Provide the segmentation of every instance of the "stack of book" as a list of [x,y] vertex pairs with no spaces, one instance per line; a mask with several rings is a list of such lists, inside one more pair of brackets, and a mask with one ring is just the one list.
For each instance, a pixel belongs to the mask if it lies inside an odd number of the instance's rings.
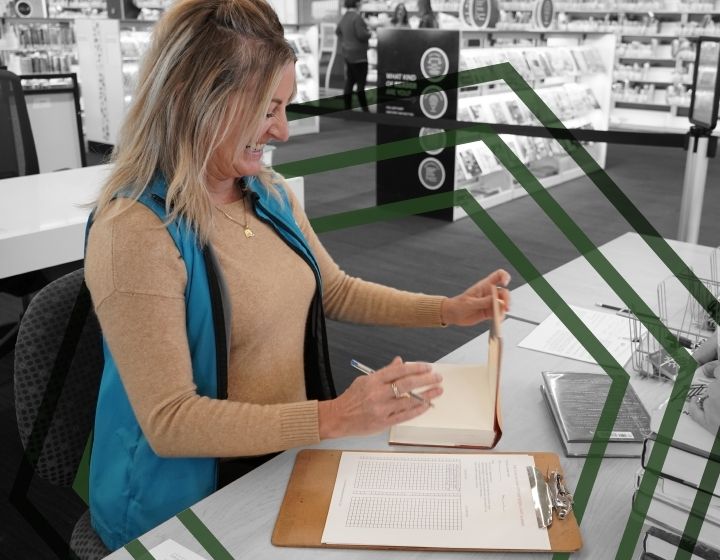
[[[701,480],[706,467],[720,468],[720,457],[711,453],[715,437],[685,414],[681,414],[672,438],[663,437],[657,433],[661,418],[653,418],[652,423],[653,432],[646,438],[642,456],[642,469],[638,472],[632,510],[641,515],[637,507],[638,499],[642,493],[640,486],[644,472],[651,472],[659,476],[657,485],[651,497],[645,520],[649,527],[645,536],[643,547],[649,558],[674,559],[679,549],[690,552],[693,559],[720,560],[720,483],[717,479],[712,486],[703,484]],[[695,543],[681,539],[688,521],[702,522],[701,529]],[[654,468],[649,461],[652,451],[660,448],[668,453],[661,468]],[[709,502],[708,510],[701,515],[692,508],[697,498],[704,498],[701,502]]]
[[[543,382],[541,389],[555,422],[560,439],[567,456],[588,456],[598,423],[607,398],[612,381],[610,377],[603,373],[573,372],[542,372]],[[604,452],[604,457],[641,457],[644,439],[650,432],[650,416],[632,387],[628,385],[612,431],[606,435],[608,442]]]

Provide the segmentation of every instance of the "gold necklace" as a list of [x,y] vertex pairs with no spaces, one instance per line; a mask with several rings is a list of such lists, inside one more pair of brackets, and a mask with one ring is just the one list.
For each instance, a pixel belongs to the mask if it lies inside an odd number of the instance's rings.
[[245,236],[246,238],[250,238],[256,236],[252,230],[249,226],[249,224],[246,207],[245,198],[247,193],[243,191],[242,201],[243,203],[243,213],[245,224],[241,223],[226,212],[220,208],[216,206],[216,209],[222,213],[227,219],[243,227]]

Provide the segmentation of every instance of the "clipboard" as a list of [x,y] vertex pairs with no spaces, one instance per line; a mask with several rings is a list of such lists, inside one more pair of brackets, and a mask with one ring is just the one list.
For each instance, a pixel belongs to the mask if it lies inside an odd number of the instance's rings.
[[[344,548],[376,549],[480,551],[485,549],[406,547],[324,544],[321,540],[333,492],[342,450],[321,450],[309,449],[300,451],[297,455],[293,469],[271,538],[272,544],[279,547]],[[490,549],[495,552],[577,552],[582,546],[582,537],[574,514],[571,510],[563,519],[555,519],[548,529],[551,550]],[[559,457],[555,453],[537,452],[529,452],[524,454],[533,456],[536,468],[543,473],[553,471],[562,472]]]

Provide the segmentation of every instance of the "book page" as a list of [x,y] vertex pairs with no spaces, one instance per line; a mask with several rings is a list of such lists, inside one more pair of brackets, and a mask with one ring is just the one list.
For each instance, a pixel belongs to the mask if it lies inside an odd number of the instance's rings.
[[340,463],[322,539],[325,544],[444,548],[472,548],[506,550],[550,550],[548,531],[538,526],[526,467],[534,466],[534,458],[528,455],[478,454],[373,453],[343,452]]
[[[629,361],[631,355],[630,326],[628,317],[571,306],[571,308],[600,342],[622,367]],[[556,355],[594,364],[597,363],[568,329],[562,323],[556,315],[552,314],[547,318],[519,343],[519,347]]]
[[[432,401],[434,406],[421,415],[401,424],[405,426],[447,428],[487,430],[492,432],[495,413],[495,392],[491,390],[491,385],[486,367],[478,364],[459,364],[433,363],[433,371],[443,375],[443,394]],[[421,392],[423,388],[416,392]]]

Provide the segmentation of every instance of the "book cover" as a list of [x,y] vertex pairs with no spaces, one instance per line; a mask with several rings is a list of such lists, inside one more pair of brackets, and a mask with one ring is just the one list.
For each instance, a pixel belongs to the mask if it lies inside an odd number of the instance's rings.
[[434,406],[418,417],[391,427],[389,437],[390,444],[454,447],[491,448],[496,445],[502,434],[500,415],[499,379],[501,352],[500,323],[500,310],[496,291],[493,287],[493,313],[488,340],[488,353],[487,362],[483,364],[459,364],[435,363],[432,368],[443,375],[443,394],[432,402]]
[[464,169],[466,175],[470,178],[477,179],[482,175],[482,170],[475,156],[471,147],[467,147],[458,150],[458,155]]
[[525,61],[529,68],[533,78],[542,79],[548,76],[547,66],[547,62],[541,59],[539,52],[532,50],[527,50],[523,51]]
[[[662,416],[658,414],[653,416],[651,426],[652,432],[645,441],[641,462],[643,467],[664,477],[691,486],[720,497],[720,480],[711,488],[701,486],[701,479],[708,460],[720,463],[720,457],[711,453],[714,440],[713,434],[685,414],[680,414],[673,436],[669,438],[657,435]],[[661,446],[668,451],[660,470],[650,468],[649,463],[651,454],[655,446]]]
[[585,57],[582,54],[580,49],[576,48],[571,49],[571,54],[574,60],[580,74],[585,74],[589,71]]
[[[579,456],[586,456],[588,452],[612,382],[611,378],[603,373],[575,372],[543,372],[543,394],[556,422],[561,439],[568,455]],[[641,456],[644,437],[650,432],[650,416],[633,389],[628,385],[618,413],[614,428],[608,435],[609,441],[605,452],[606,456]]]
[[720,560],[720,550],[701,542],[696,542],[694,547],[683,541],[680,532],[666,530],[656,526],[650,526],[647,530],[643,543],[643,548],[646,553],[652,554],[660,558],[670,558],[674,559],[679,549],[692,553],[691,560]]

